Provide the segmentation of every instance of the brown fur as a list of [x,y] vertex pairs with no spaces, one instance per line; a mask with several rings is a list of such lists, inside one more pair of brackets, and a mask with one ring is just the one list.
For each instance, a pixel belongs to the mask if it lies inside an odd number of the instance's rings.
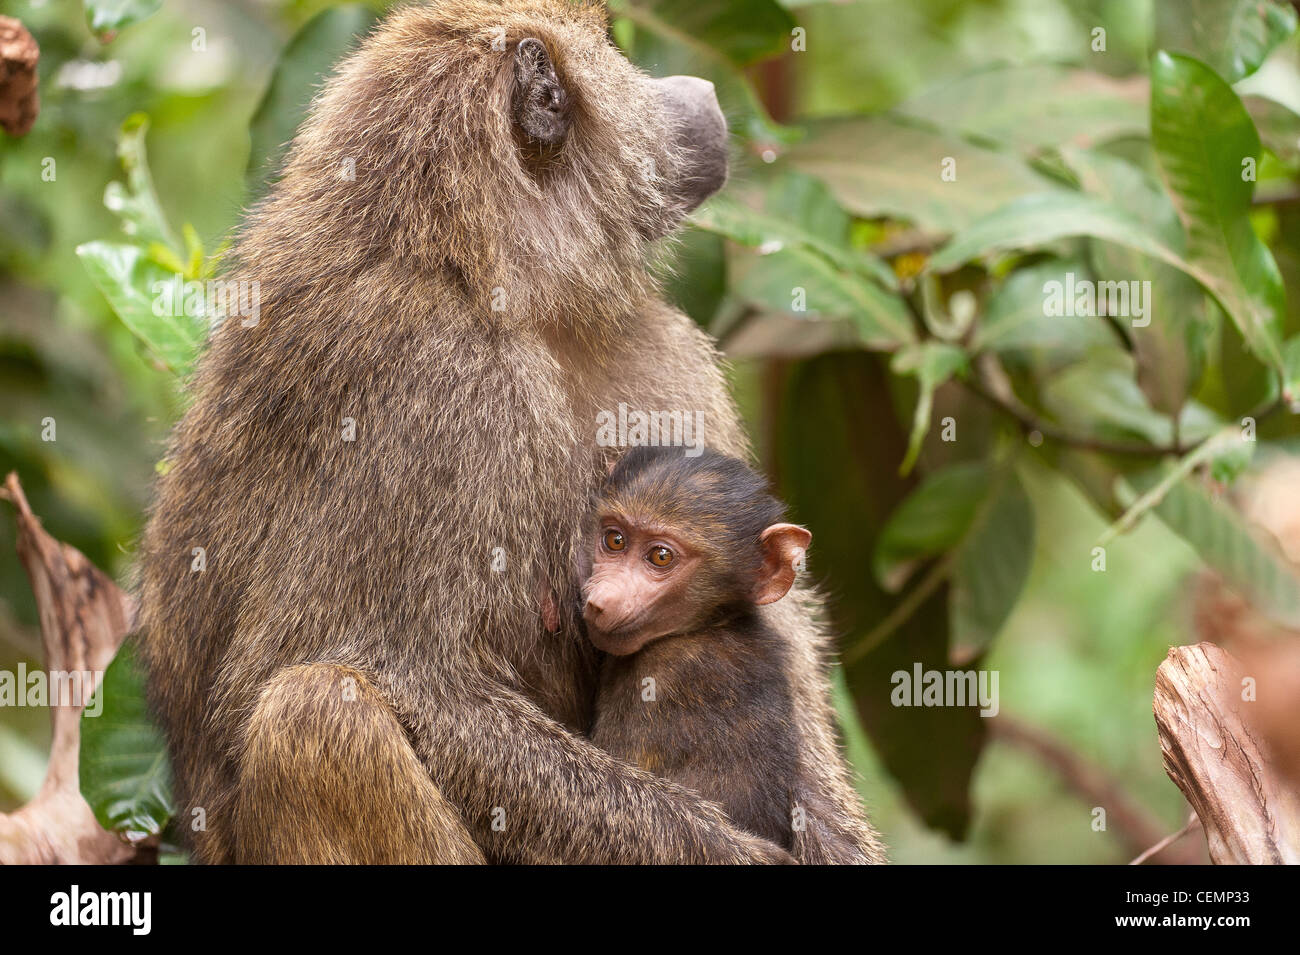
[[[731,820],[793,852],[797,862],[868,861],[861,847],[809,789],[800,773],[802,739],[796,718],[788,637],[765,623],[760,607],[786,597],[811,539],[806,529],[784,522],[784,506],[769,493],[765,479],[741,461],[706,449],[696,457],[666,447],[632,449],[621,459],[590,509],[584,540],[583,618],[590,641],[610,654],[602,662],[592,741],[606,751],[684,786],[719,804]],[[670,562],[657,566],[648,559],[661,548],[669,550]],[[610,533],[618,533],[614,547],[606,542]]]
[[[861,832],[834,802],[834,795],[817,790],[806,769],[818,754],[805,748],[791,693],[788,641],[767,626],[723,626],[658,641],[627,657],[608,657],[603,665],[592,740],[603,749],[647,770],[674,781],[719,804],[740,825],[779,844],[801,864],[850,864],[883,861],[883,855],[862,840]],[[655,702],[647,702],[642,697],[646,676],[655,679]]]
[[[469,860],[467,837],[491,860],[553,862],[733,862],[781,859],[775,846],[738,830],[695,794],[607,755],[573,732],[589,726],[595,662],[572,617],[574,551],[586,502],[617,450],[595,447],[595,413],[624,401],[635,407],[702,409],[711,445],[739,455],[747,449],[709,341],[685,318],[658,299],[645,267],[646,235],[662,234],[681,213],[662,187],[674,168],[662,115],[635,70],[607,44],[600,10],[544,0],[508,4],[453,0],[394,14],[328,84],[295,142],[281,182],[251,217],[235,249],[229,277],[261,280],[261,321],[251,329],[229,320],[216,331],[194,383],[194,404],[177,427],[141,553],[141,624],[152,700],[168,735],[182,820],[204,806],[207,830],[188,833],[199,861]],[[787,598],[773,616],[797,641],[795,704],[808,746],[802,775],[870,858],[880,856],[834,744],[815,603]],[[510,53],[491,50],[499,25],[513,45],[527,35],[542,39],[575,100],[573,132],[541,165],[522,161],[509,120]],[[567,610],[555,635],[540,626],[537,595],[549,589]],[[355,699],[339,697],[335,678],[356,674]],[[191,572],[192,547],[206,549],[206,571]],[[344,417],[356,420],[356,441],[340,440]],[[506,311],[492,311],[492,288],[504,289]],[[344,159],[355,160],[355,182],[339,175]],[[654,156],[658,178],[644,175],[643,156]],[[505,569],[493,570],[494,548],[504,548]]]
[[[797,781],[799,741],[793,718],[784,641],[756,620],[741,619],[695,632],[662,638],[627,656],[609,656],[603,663],[591,740],[605,751],[682,785],[719,804],[735,823],[789,850],[793,848],[794,789]],[[645,699],[645,679],[654,680],[654,700]]]

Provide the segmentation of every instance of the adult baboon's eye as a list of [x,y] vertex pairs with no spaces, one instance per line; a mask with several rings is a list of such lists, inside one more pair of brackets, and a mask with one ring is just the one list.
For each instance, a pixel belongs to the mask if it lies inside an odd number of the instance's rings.
[[620,531],[614,528],[606,529],[603,540],[605,548],[610,551],[616,552],[624,550],[626,543],[624,536]]
[[671,564],[674,559],[674,554],[670,548],[661,545],[653,548],[649,553],[648,558],[652,564],[658,567],[665,567]]

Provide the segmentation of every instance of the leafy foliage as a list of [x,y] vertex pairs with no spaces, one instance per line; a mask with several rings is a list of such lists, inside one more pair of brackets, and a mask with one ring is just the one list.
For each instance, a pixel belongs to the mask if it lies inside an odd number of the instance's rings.
[[144,692],[144,679],[129,638],[119,649],[103,677],[96,694],[102,698],[102,710],[94,700],[86,713],[97,712],[96,716],[82,715],[80,771],[82,792],[102,826],[134,838],[162,833],[174,811],[170,788],[170,772],[163,741],[146,708]]
[[93,32],[105,40],[111,39],[118,30],[144,19],[156,12],[162,6],[162,0],[83,0],[88,25]]
[[[811,126],[806,140],[790,150],[790,160],[798,169],[824,180],[848,212],[864,218],[894,217],[943,234],[964,226],[1015,198],[1051,189],[1053,184],[1018,157],[982,147],[946,132],[915,125],[893,115],[828,121]],[[952,158],[959,178],[954,182],[945,182],[940,176],[943,160]]]
[[144,138],[149,125],[146,117],[137,113],[128,119],[120,133],[118,154],[129,177],[127,186],[112,181],[105,191],[105,206],[118,215],[132,243],[87,242],[76,249],[91,276],[123,322],[167,369],[180,376],[187,372],[197,357],[205,337],[204,322],[208,308],[201,297],[184,293],[184,282],[202,278],[204,258],[201,245],[192,229],[187,229],[187,261],[181,258],[158,201],[145,155]]
[[1230,84],[1256,71],[1270,52],[1296,30],[1296,12],[1290,5],[1263,0],[1157,0],[1155,36],[1158,47],[1172,53],[1183,53],[1200,59]]
[[1034,519],[1031,504],[1014,473],[1006,464],[979,460],[958,463],[932,473],[894,512],[877,538],[874,571],[881,585],[893,593],[901,589],[919,562],[946,558],[952,582],[950,592],[951,656],[956,663],[980,657],[1005,622],[1024,586],[1034,551]]
[[1260,153],[1260,140],[1247,111],[1227,83],[1198,61],[1161,52],[1154,57],[1152,79],[1152,144],[1164,178],[1186,229],[1188,255],[1203,282],[1238,326],[1249,346],[1260,360],[1276,368],[1280,367],[1280,325],[1284,309],[1284,291],[1280,274],[1266,245],[1254,232],[1248,215],[1255,177],[1249,173]]

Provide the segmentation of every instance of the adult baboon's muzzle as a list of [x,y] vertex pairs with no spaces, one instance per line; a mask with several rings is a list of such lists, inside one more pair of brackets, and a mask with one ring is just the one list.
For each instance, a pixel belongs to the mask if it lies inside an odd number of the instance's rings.
[[661,96],[673,125],[676,142],[681,159],[675,182],[671,186],[686,214],[723,186],[727,176],[727,128],[712,82],[685,74],[651,80]]

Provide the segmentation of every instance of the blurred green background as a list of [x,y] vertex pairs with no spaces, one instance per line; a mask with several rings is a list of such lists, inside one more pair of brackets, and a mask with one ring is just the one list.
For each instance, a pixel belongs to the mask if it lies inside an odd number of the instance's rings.
[[[651,74],[694,73],[714,78],[734,135],[732,184],[684,233],[665,281],[669,294],[722,341],[762,461],[815,537],[810,569],[827,586],[842,647],[859,647],[836,678],[851,754],[873,817],[899,862],[1124,862],[1136,855],[1133,833],[1093,830],[1096,804],[1039,752],[1004,739],[972,714],[891,709],[887,674],[916,660],[999,671],[1001,713],[1116,785],[1157,837],[1182,827],[1186,803],[1164,773],[1150,705],[1154,672],[1170,645],[1192,642],[1188,576],[1207,562],[1288,624],[1297,602],[1265,541],[1244,557],[1217,545],[1251,535],[1214,492],[1292,446],[1297,429],[1286,403],[1297,375],[1295,283],[1300,254],[1296,175],[1300,159],[1300,53],[1288,4],[1138,0],[864,0],[840,3],[621,0],[612,4],[611,38]],[[2,0],[0,13],[20,19],[40,42],[41,117],[25,138],[0,138],[0,473],[16,469],[44,526],[125,583],[165,435],[184,402],[184,382],[159,359],[158,341],[113,308],[75,250],[85,242],[137,242],[103,200],[110,182],[125,181],[117,144],[129,116],[148,116],[144,145],[163,219],[188,240],[171,250],[195,277],[212,273],[214,254],[263,185],[322,72],[385,7],[309,0],[127,0]],[[1154,279],[1159,295],[1150,333],[1115,315],[1051,324],[1041,310],[1043,279],[1067,270],[1097,277]],[[14,809],[39,787],[50,733],[45,711],[0,709],[0,809]],[[1259,446],[1203,454],[1170,480],[1184,508],[1134,511],[1135,528],[1108,541],[1106,572],[1091,570],[1093,547],[1133,501],[1206,438],[1260,408]],[[35,611],[7,518],[0,521],[0,669],[40,661]],[[977,229],[1008,203],[1042,194],[1057,203],[1094,195],[1112,203],[1100,216],[1166,241],[1188,268],[1158,262],[1069,205],[1041,209],[1037,220]],[[1239,150],[1215,166],[1179,172],[1179,128],[1152,129],[1151,107]],[[1254,198],[1198,194],[1197,183],[1253,151],[1259,162]],[[964,466],[978,471],[969,501],[938,486],[912,519],[888,519],[904,496]],[[1237,232],[1226,259],[1197,244],[1195,216]],[[1148,80],[1158,47],[1204,59],[1170,61],[1158,105]],[[1137,454],[1074,449],[1052,431],[1149,449]],[[952,234],[971,241],[942,268],[932,258]],[[943,441],[939,423],[952,416],[958,440]],[[41,440],[44,418],[57,420],[57,441]]]

